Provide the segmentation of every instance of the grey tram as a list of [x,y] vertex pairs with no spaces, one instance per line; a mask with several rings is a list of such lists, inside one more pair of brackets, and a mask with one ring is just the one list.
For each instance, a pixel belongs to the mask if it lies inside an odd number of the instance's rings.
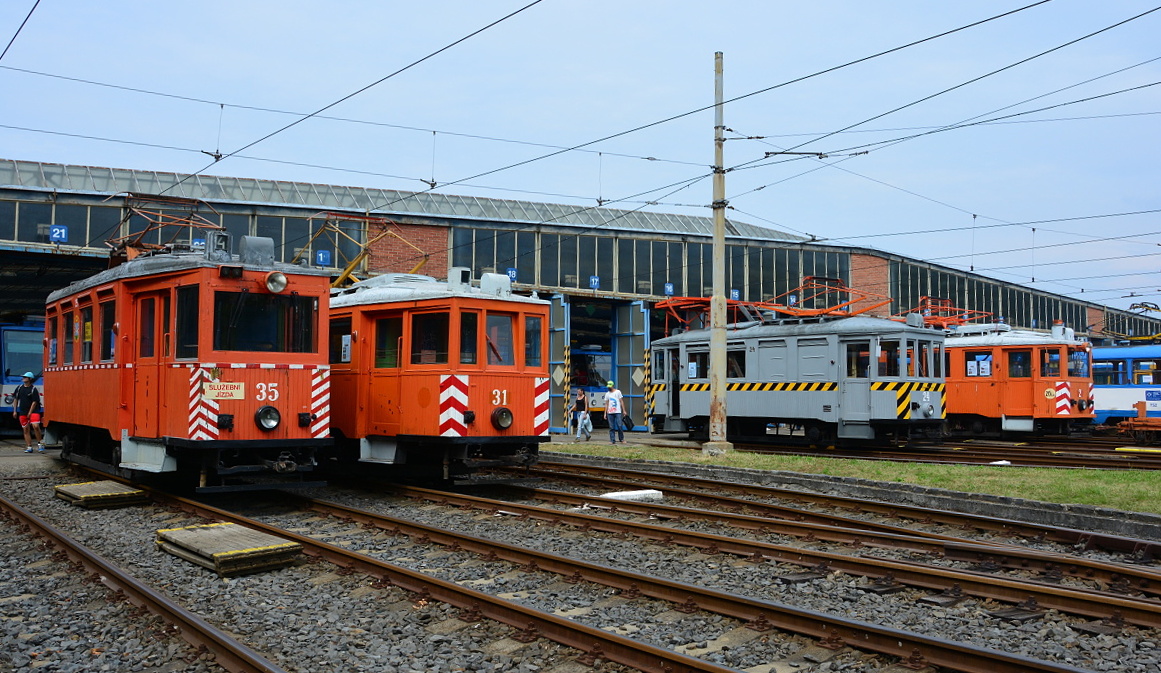
[[[945,407],[943,332],[925,326],[920,315],[909,315],[904,322],[866,316],[773,318],[767,313],[760,319],[727,326],[727,435],[732,440],[763,438],[780,435],[817,445],[871,440],[896,441],[939,435]],[[694,329],[657,340],[652,343],[652,426],[655,432],[688,432],[692,438],[707,438],[711,398],[709,381],[710,329]]]

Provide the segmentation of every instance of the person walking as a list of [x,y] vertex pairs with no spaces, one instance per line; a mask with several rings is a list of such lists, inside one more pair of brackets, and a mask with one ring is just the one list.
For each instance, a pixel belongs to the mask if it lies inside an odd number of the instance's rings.
[[575,442],[580,442],[583,433],[586,442],[591,440],[592,426],[591,418],[587,409],[582,409],[577,418],[577,426],[575,438]]
[[588,409],[587,394],[583,388],[577,387],[573,396],[572,401],[571,417],[570,421],[575,428],[578,438],[580,435],[580,421],[582,413],[587,414]]
[[614,382],[610,380],[607,384],[606,405],[606,417],[609,423],[610,443],[614,445],[620,441],[623,445],[624,441],[624,431],[622,423],[623,415],[623,395],[616,387]]
[[25,453],[33,453],[32,434],[36,435],[37,449],[42,454],[45,450],[41,425],[41,400],[39,392],[33,384],[35,376],[32,372],[26,372],[22,377],[22,384],[15,389],[13,404],[13,417],[17,418],[22,428],[26,446]]

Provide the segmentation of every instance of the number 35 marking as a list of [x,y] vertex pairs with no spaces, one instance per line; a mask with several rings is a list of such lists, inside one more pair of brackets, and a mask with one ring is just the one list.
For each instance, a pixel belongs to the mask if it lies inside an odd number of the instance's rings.
[[256,401],[274,401],[279,398],[278,383],[258,383],[256,386],[257,391],[256,396]]

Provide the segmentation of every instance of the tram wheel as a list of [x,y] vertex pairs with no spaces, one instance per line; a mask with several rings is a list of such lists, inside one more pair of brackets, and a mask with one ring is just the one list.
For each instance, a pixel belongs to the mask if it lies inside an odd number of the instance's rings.
[[1143,430],[1138,430],[1133,432],[1133,437],[1136,443],[1147,446],[1155,443],[1156,439],[1155,433],[1153,431]]

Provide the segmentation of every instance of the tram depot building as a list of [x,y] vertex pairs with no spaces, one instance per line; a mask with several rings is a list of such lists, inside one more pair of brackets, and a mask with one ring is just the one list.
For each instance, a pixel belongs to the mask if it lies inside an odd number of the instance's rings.
[[[708,217],[329,185],[65,165],[0,159],[0,320],[42,314],[47,293],[108,267],[109,240],[139,234],[156,221],[175,220],[225,228],[234,237],[250,235],[274,238],[278,258],[330,269],[336,277],[351,265],[357,278],[389,272],[414,272],[445,279],[451,266],[470,267],[474,279],[485,273],[504,273],[512,277],[514,290],[552,300],[549,349],[554,431],[564,431],[565,404],[573,384],[603,385],[606,376],[624,392],[628,411],[642,429],[649,342],[664,336],[665,320],[652,305],[668,296],[710,296],[712,283],[712,220]],[[733,220],[726,222],[726,283],[730,297],[746,301],[768,300],[798,287],[807,276],[834,278],[855,289],[893,298],[875,314],[888,316],[919,305],[923,296],[948,300],[952,306],[993,313],[1015,327],[1047,330],[1056,319],[1097,342],[1106,333],[1141,335],[1161,333],[1161,321],[878,250],[813,243],[802,237]],[[201,236],[197,226],[148,232],[144,243],[196,243]]]

